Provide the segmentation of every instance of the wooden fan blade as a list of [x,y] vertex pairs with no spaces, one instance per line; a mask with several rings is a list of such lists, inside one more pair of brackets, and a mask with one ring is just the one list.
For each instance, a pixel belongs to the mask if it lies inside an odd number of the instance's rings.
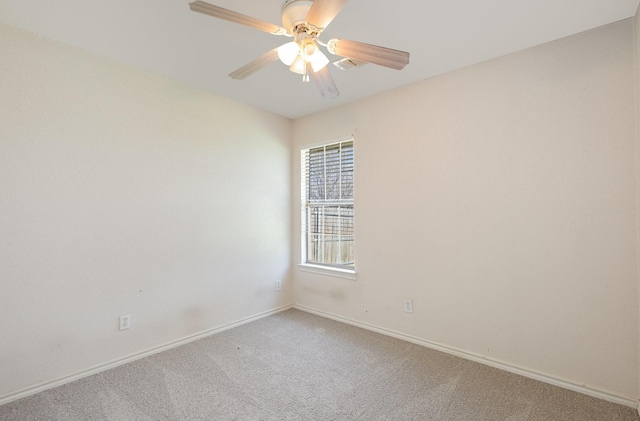
[[369,44],[347,40],[335,39],[328,42],[329,51],[335,54],[353,59],[371,63],[399,70],[403,69],[409,62],[410,53],[406,52]]
[[285,29],[273,24],[266,22],[226,9],[208,3],[203,1],[195,1],[189,4],[190,8],[192,11],[204,14],[257,29],[266,32],[278,35],[282,35],[286,33]]
[[234,79],[244,79],[266,66],[271,63],[279,59],[277,51],[277,48],[269,51],[261,56],[257,59],[240,68],[229,74],[230,77]]
[[315,0],[307,14],[306,19],[308,23],[318,28],[323,29],[327,27],[330,23],[344,7],[348,0]]
[[324,99],[332,99],[339,96],[339,92],[329,71],[328,67],[325,66],[320,70],[316,72],[313,71],[313,68],[309,68],[311,74],[314,81],[320,90],[321,94]]

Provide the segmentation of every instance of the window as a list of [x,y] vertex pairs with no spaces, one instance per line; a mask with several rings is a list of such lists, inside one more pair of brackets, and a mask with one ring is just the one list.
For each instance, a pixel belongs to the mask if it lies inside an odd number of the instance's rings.
[[345,269],[354,271],[354,146],[353,139],[301,150],[302,170],[302,207],[303,263]]

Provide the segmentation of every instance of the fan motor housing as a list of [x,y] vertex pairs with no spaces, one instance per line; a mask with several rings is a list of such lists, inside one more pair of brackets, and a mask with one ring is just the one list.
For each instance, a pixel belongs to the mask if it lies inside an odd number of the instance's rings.
[[306,21],[307,14],[313,3],[313,0],[288,0],[283,4],[282,15],[282,23],[287,33],[291,35],[295,33],[295,28]]

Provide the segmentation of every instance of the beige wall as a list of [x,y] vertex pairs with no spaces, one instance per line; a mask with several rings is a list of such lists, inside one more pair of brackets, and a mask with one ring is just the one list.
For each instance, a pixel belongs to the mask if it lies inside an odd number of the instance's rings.
[[[291,121],[247,106],[4,26],[0,26],[0,381],[0,397],[154,347],[290,304],[290,149]],[[132,329],[118,332],[118,316],[131,313]],[[275,292],[274,282],[284,280],[283,292]]]
[[[638,229],[637,234],[637,250],[640,256],[640,7],[636,12],[634,23],[634,44],[635,66],[635,92],[636,142],[636,200],[638,212],[637,217],[637,225]],[[638,270],[637,274],[639,283],[638,292],[640,297],[640,257],[638,259]],[[639,405],[638,410],[640,414],[640,396],[638,396]],[[640,384],[640,370],[638,373],[638,381]],[[640,353],[638,357],[640,358]]]
[[[294,271],[294,296],[297,304],[332,315],[409,335],[552,378],[631,399],[637,398],[639,345],[634,128],[633,22],[628,20],[398,89],[346,106],[294,121],[294,143],[301,145],[356,134],[356,281]],[[299,218],[299,163],[294,150],[294,219]],[[414,314],[403,313],[403,299],[414,299]],[[296,224],[293,243],[298,246],[300,234]],[[294,262],[301,260],[296,246]]]

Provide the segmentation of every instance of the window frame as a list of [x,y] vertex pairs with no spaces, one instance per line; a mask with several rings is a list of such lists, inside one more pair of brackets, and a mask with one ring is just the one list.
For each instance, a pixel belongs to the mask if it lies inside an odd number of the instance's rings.
[[[352,143],[353,155],[351,163],[353,170],[351,188],[355,190],[355,141],[354,136],[348,136],[342,138],[301,146],[300,150],[301,178],[300,182],[301,194],[301,213],[300,217],[301,241],[301,260],[298,266],[301,271],[315,273],[349,279],[355,279],[355,255],[353,265],[334,264],[309,261],[308,240],[309,233],[306,226],[307,218],[307,210],[311,201],[308,201],[307,190],[309,187],[309,177],[306,156],[310,150],[322,147],[326,148],[335,145],[349,142]],[[340,204],[350,206],[354,209],[355,199],[352,193],[350,201],[340,198],[337,200]],[[336,203],[335,201],[327,201],[327,206]],[[354,230],[352,240],[355,246],[355,232]],[[355,211],[353,211],[353,217],[355,222]],[[338,159],[342,162],[342,156]],[[315,201],[317,206],[319,201]]]

